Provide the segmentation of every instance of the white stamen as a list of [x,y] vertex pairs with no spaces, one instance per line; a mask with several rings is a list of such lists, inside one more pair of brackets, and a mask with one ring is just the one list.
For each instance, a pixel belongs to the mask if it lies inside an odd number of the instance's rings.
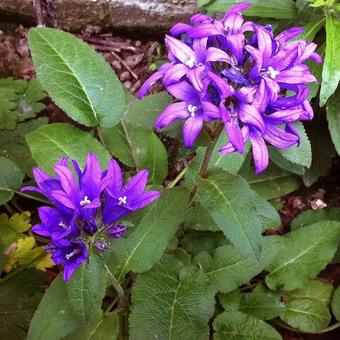
[[187,108],[190,113],[191,117],[195,117],[195,114],[198,108],[195,106],[190,104]]
[[230,117],[233,118],[237,118],[238,116],[237,112],[234,112],[230,114]]
[[124,206],[127,202],[127,197],[125,196],[120,197],[118,198],[119,202],[118,205],[120,205],[124,204]]
[[83,200],[81,201],[80,202],[80,206],[85,206],[91,204],[91,202],[88,198],[88,196],[85,196]]
[[273,67],[269,66],[267,70],[267,74],[273,79],[275,79],[277,75],[281,74],[280,73],[280,71],[276,71]]
[[76,250],[73,250],[71,253],[67,254],[66,255],[65,257],[67,261],[68,260],[80,251]]
[[185,63],[185,64],[187,67],[192,68],[195,66],[196,62],[196,60],[194,56],[190,56],[190,57]]
[[63,221],[60,221],[58,224],[58,225],[67,230],[68,228]]

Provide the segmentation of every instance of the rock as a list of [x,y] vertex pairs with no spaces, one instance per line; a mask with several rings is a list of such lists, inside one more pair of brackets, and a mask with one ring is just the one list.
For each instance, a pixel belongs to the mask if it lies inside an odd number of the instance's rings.
[[[88,25],[106,28],[137,30],[144,29],[155,32],[165,31],[176,22],[181,21],[186,21],[190,16],[198,11],[195,0],[54,0],[53,5],[58,23],[63,29],[74,31],[79,31]],[[0,2],[0,15],[10,19],[18,20],[19,19],[26,22],[34,23],[36,15],[32,0],[6,0]]]

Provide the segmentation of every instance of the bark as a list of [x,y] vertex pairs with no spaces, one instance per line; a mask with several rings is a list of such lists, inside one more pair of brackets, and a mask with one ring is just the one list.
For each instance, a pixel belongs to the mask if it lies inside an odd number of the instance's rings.
[[[196,0],[54,0],[53,4],[58,22],[59,26],[65,30],[78,31],[89,25],[101,26],[105,28],[132,29],[136,30],[145,29],[153,31],[162,31],[167,30],[170,26],[179,21],[186,21],[192,14],[196,13],[198,9],[195,4]],[[36,12],[33,4],[33,0],[0,0],[0,15],[11,20],[36,23]]]

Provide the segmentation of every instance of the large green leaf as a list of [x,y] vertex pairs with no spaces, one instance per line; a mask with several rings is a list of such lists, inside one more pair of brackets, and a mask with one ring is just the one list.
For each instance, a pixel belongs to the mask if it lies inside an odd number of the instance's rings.
[[[296,7],[294,2],[290,0],[274,0],[270,1],[262,0],[247,0],[252,5],[249,9],[244,12],[245,15],[262,17],[267,18],[286,19],[290,19],[296,17]],[[214,0],[209,2],[208,6],[204,7],[210,11],[225,12],[229,8],[235,4],[241,2],[245,2],[242,0]],[[208,2],[205,0],[200,0],[198,4],[202,6]]]
[[[338,90],[328,101],[326,107],[326,109],[328,125],[332,139],[333,143],[338,154],[340,155],[340,90]],[[340,30],[339,28],[339,32],[340,34]]]
[[148,139],[146,149],[146,159],[142,167],[150,171],[149,181],[154,184],[161,184],[164,180],[167,175],[168,171],[168,157],[167,152],[163,144],[159,139],[155,133],[151,133]]
[[19,167],[15,163],[8,159],[4,157],[0,157],[0,170],[1,168],[0,177],[0,205],[1,205],[9,201],[13,196],[13,191],[17,189],[21,186],[24,176]]
[[68,302],[68,298],[66,289],[66,285],[60,274],[52,283],[47,290],[32,319],[28,334],[28,340],[59,340],[73,331],[79,326],[79,324]]
[[116,261],[113,261],[115,266],[114,270],[119,281],[123,279],[125,274],[130,271],[141,272],[149,270],[156,261],[160,259],[169,242],[177,230],[184,217],[188,196],[187,190],[183,188],[175,188],[163,192],[161,198],[156,201],[147,211],[140,223],[132,234],[125,239],[117,240],[117,245],[114,251]]
[[27,330],[31,319],[36,308],[42,296],[44,281],[42,273],[35,270],[30,270],[26,269],[10,278],[6,278],[0,279],[0,338],[4,340],[23,340],[27,338]]
[[72,276],[72,277],[66,286],[66,290],[69,304],[73,311],[75,318],[76,316],[81,323],[89,322],[94,316],[101,314],[102,301],[105,295],[106,291],[108,277],[107,276],[107,272],[104,266],[104,262],[101,257],[91,254],[89,262],[80,266]]
[[281,196],[291,192],[297,189],[300,185],[300,181],[298,177],[286,171],[279,168],[275,164],[271,163],[264,173],[256,176],[252,168],[246,170],[245,168],[241,169],[240,175],[246,179],[251,188],[260,194],[264,199],[269,199]]
[[132,291],[132,309],[129,320],[130,328],[130,336],[132,340],[167,339],[171,340],[175,339],[188,340],[195,339],[199,340],[208,339],[209,331],[208,322],[214,311],[214,294],[210,287],[208,278],[203,272],[194,267],[186,267],[172,255],[167,255],[149,271],[140,275],[135,282]]
[[241,300],[241,294],[240,289],[235,289],[235,290],[228,293],[219,293],[217,294],[217,298],[220,304],[221,304],[225,311],[231,311],[238,310],[240,306]]
[[48,172],[52,171],[55,164],[60,158],[66,156],[73,160],[77,160],[82,168],[83,167],[87,154],[91,152],[97,156],[102,166],[106,166],[110,157],[110,156],[106,149],[89,133],[80,130],[71,125],[64,123],[55,123],[42,126],[33,132],[28,134],[26,137],[27,142],[31,151],[33,158],[38,164],[42,168]]
[[260,319],[264,320],[268,320],[273,319],[281,315],[285,307],[281,300],[279,292],[274,292],[266,288],[264,284],[260,284],[250,293],[242,294],[240,304],[239,310],[248,314],[250,314]]
[[216,249],[213,254],[207,252],[203,252],[196,256],[194,260],[204,271],[210,277],[214,290],[226,293],[230,292],[237,288],[241,285],[246,283],[255,276],[263,271],[273,260],[280,248],[267,249],[265,241],[260,263],[257,263],[248,256],[241,253],[231,245],[222,246]]
[[256,340],[278,340],[282,339],[279,333],[271,326],[265,322],[250,315],[237,311],[230,312],[225,312],[217,316],[215,320],[213,325],[215,331],[213,339],[216,340],[224,340],[228,339],[239,340],[249,339]]
[[283,286],[286,291],[297,289],[301,287],[309,280],[314,278],[331,260],[335,253],[340,235],[340,222],[326,221],[310,225],[291,232],[283,236],[272,236],[268,237],[268,242],[271,243],[271,247],[280,247],[282,250],[280,256],[276,257],[273,262],[268,265],[266,269],[269,273],[266,277],[265,281],[270,288],[275,290]]
[[308,210],[300,214],[292,221],[291,226],[291,230],[295,230],[299,228],[304,227],[317,222],[324,221],[340,221],[340,208],[328,208],[330,209],[312,210]]
[[33,61],[37,72],[38,78],[44,88],[55,102],[59,106],[73,119],[86,126],[93,126],[112,127],[120,120],[125,104],[125,97],[123,88],[113,70],[105,61],[103,57],[82,41],[68,33],[49,28],[32,28],[29,33],[29,44],[31,49]]
[[313,333],[318,333],[322,330],[327,327],[331,319],[331,316],[328,309],[326,305],[316,300],[310,299],[300,298],[302,299],[295,299],[287,304],[284,312],[281,316],[281,319],[287,323],[287,324],[304,332]]
[[324,106],[327,100],[335,91],[337,87],[340,80],[340,58],[338,57],[340,52],[340,43],[339,39],[340,31],[340,20],[329,11],[326,11],[326,46],[324,63],[322,75],[322,80],[320,94],[320,106]]
[[261,232],[261,224],[256,215],[256,211],[252,199],[253,194],[248,184],[241,177],[219,170],[209,174],[209,178],[205,179],[198,177],[196,179],[198,191],[199,199],[203,207],[210,211],[212,217],[215,222],[233,244],[245,254],[255,260],[259,260],[261,256],[262,241]]
[[75,340],[79,339],[84,340],[116,340],[118,333],[118,317],[116,313],[112,312],[112,313],[93,315],[91,319],[87,324],[81,327],[62,339],[65,340]]
[[300,136],[300,141],[299,145],[293,146],[289,148],[285,149],[279,150],[279,152],[284,158],[293,163],[301,165],[306,167],[310,167],[312,162],[312,156],[311,145],[302,123],[300,122],[294,124],[294,126],[298,132]]
[[335,291],[332,300],[332,305],[331,303],[332,308],[332,312],[337,320],[340,321],[340,287],[338,287]]
[[32,158],[31,153],[28,146],[25,138],[26,134],[27,134],[35,130],[39,127],[43,125],[47,124],[49,118],[43,117],[37,119],[31,120],[27,122],[21,123],[17,125],[16,129],[12,130],[6,130],[0,131],[0,154],[7,157],[18,165],[22,171],[24,173],[29,176],[32,176],[32,169],[35,164]]

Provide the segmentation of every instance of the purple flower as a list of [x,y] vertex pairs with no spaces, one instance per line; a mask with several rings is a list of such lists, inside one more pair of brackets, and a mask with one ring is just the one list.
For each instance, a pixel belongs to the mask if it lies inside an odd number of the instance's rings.
[[31,230],[38,235],[51,239],[50,244],[46,247],[46,251],[52,254],[52,258],[56,264],[64,264],[64,280],[68,281],[75,269],[88,259],[88,254],[92,246],[98,251],[105,251],[103,235],[109,238],[120,238],[124,236],[126,228],[117,223],[120,218],[142,208],[160,197],[159,191],[144,191],[148,180],[148,172],[144,169],[131,178],[123,188],[122,183],[122,174],[119,166],[116,161],[112,160],[109,165],[107,170],[102,172],[98,161],[94,153],[87,156],[83,172],[76,161],[72,161],[73,171],[69,167],[69,162],[68,158],[63,158],[54,166],[55,176],[51,176],[38,168],[33,171],[38,187],[22,187],[22,191],[31,190],[36,191],[46,196],[54,207],[46,206],[40,207],[38,210],[41,223],[34,225]]
[[305,40],[292,40],[304,31],[300,28],[290,28],[275,36],[270,25],[262,26],[243,19],[241,12],[249,7],[250,3],[239,3],[228,10],[220,21],[203,14],[194,15],[191,19],[191,24],[177,23],[170,31],[173,37],[167,35],[165,40],[168,50],[169,63],[165,65],[143,85],[140,95],[144,96],[155,81],[162,80],[165,88],[177,101],[166,108],[156,120],[155,127],[160,129],[178,120],[184,120],[183,133],[185,147],[192,147],[202,128],[212,120],[219,120],[224,126],[230,142],[219,150],[224,154],[235,152],[243,153],[245,143],[249,140],[252,146],[252,151],[257,174],[261,172],[268,166],[269,161],[267,144],[279,149],[287,148],[299,143],[300,138],[294,127],[294,122],[313,119],[313,111],[308,101],[308,83],[317,81],[305,64],[308,59],[320,63],[322,58],[315,53],[316,45]]
[[106,186],[105,203],[103,209],[103,222],[108,225],[113,223],[124,216],[142,208],[151,203],[160,197],[160,193],[157,191],[144,191],[147,184],[148,176],[148,171],[146,170],[139,171],[136,175],[130,178],[127,183],[123,186],[123,179],[121,170],[118,164],[115,160],[111,160],[104,180],[107,184]]

